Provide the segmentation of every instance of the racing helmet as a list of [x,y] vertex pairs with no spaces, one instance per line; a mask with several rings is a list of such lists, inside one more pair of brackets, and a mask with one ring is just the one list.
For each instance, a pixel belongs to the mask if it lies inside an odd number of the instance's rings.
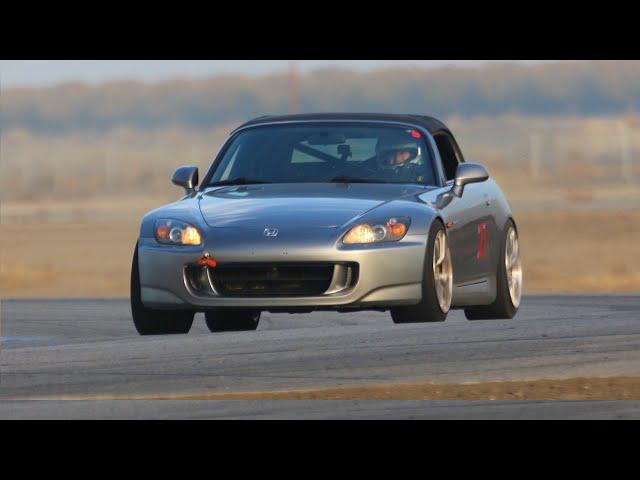
[[394,170],[408,165],[414,163],[420,152],[420,144],[405,131],[402,131],[380,138],[376,146],[376,151],[378,166],[383,169],[390,169]]

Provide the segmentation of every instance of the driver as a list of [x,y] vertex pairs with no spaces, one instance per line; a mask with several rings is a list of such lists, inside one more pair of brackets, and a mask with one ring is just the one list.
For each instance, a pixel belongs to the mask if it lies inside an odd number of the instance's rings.
[[423,165],[420,149],[420,145],[412,138],[407,138],[408,135],[397,134],[389,137],[380,138],[376,147],[377,168],[387,176],[393,176],[395,179],[414,182],[421,181],[421,168]]

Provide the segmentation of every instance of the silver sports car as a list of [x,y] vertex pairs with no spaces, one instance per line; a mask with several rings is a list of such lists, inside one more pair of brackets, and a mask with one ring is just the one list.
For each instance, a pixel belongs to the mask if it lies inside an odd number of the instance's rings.
[[171,181],[187,190],[184,198],[145,214],[133,257],[131,277],[131,303],[134,325],[140,334],[188,333],[196,311],[204,312],[207,325],[212,332],[256,329],[262,311],[299,313],[317,310],[389,310],[395,323],[444,321],[450,308],[463,308],[468,319],[512,318],[518,310],[523,284],[516,223],[503,193],[481,165],[466,162],[451,132],[442,122],[429,116],[343,113],[259,117],[233,130],[199,185],[197,166],[177,168]]

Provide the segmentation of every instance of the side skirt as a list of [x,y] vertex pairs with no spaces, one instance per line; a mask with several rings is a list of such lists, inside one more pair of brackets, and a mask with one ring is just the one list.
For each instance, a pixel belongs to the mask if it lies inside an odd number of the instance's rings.
[[459,285],[454,285],[452,301],[452,308],[470,306],[491,304],[495,300],[497,292],[496,287],[496,278],[493,276],[487,278],[478,280],[473,282]]

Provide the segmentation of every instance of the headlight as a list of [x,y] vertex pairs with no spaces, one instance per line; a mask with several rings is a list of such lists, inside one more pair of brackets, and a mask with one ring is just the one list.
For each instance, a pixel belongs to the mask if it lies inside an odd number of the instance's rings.
[[186,223],[175,220],[165,219],[160,219],[155,222],[154,234],[156,239],[159,243],[173,245],[201,245],[201,236],[199,230],[195,227]]
[[377,222],[368,222],[357,225],[350,229],[344,236],[342,241],[346,244],[364,244],[382,242],[391,242],[401,240],[406,234],[410,224],[410,218],[393,217]]

